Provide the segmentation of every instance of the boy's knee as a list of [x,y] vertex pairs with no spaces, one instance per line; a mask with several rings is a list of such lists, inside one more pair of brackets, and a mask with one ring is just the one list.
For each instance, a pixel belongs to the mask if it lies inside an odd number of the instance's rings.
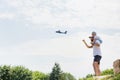
[[93,62],[93,66],[98,66],[99,65],[98,62]]

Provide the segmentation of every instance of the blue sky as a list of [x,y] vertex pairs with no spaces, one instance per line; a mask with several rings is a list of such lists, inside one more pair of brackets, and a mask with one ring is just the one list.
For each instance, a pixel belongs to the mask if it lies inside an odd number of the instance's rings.
[[[112,65],[113,61],[120,57],[120,48],[119,50],[120,44],[119,45],[120,37],[120,1],[118,0],[64,0],[1,0],[0,3],[0,57],[1,65],[5,64],[10,65],[22,65],[28,67],[29,69],[43,71],[41,72],[47,73],[51,72],[51,70],[55,62],[57,62],[60,64],[63,71],[72,73],[76,78],[82,77],[89,73],[94,73],[92,67],[92,49],[87,49],[82,42],[82,38],[88,41],[88,43],[90,42],[88,38],[90,35],[92,31],[96,31],[101,38],[103,39],[103,43],[101,47],[102,48],[103,58],[101,62],[101,69],[103,70],[108,68],[112,68]],[[65,35],[61,34],[56,34],[55,31],[59,29],[63,31],[67,30],[68,34]]]

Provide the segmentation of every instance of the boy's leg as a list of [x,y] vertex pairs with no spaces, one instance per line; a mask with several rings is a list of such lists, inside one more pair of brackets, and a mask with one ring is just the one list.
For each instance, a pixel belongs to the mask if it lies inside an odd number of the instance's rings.
[[93,62],[93,66],[95,73],[96,76],[100,76],[101,73],[100,70],[98,62]]
[[94,61],[93,63],[93,67],[95,74],[96,77],[96,67]]
[[96,76],[100,76],[101,73],[100,68],[100,64],[101,56],[98,56],[98,55],[94,57],[93,66],[95,73]]

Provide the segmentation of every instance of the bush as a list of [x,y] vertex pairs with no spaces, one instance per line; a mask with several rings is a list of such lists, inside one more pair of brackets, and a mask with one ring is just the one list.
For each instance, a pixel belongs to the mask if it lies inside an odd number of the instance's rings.
[[92,74],[88,74],[86,77],[86,78],[90,78],[94,76]]
[[[114,75],[114,72],[113,69],[108,69],[101,72],[101,75],[110,75],[113,76]],[[92,74],[89,74],[85,78],[81,78],[79,80],[93,80],[93,75]],[[118,80],[120,80],[120,77],[119,76],[116,76],[115,78],[119,78]],[[112,77],[113,78],[113,77]],[[106,80],[106,79],[105,80]],[[113,79],[112,79],[113,80]],[[116,80],[117,80],[117,79]]]
[[109,69],[102,71],[101,75],[113,75],[114,73],[113,69]]
[[115,75],[114,80],[120,80],[120,74],[116,74],[118,75]]

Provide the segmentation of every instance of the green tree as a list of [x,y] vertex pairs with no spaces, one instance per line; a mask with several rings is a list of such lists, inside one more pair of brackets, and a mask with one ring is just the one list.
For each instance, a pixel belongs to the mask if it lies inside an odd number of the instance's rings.
[[12,67],[11,70],[12,75],[11,76],[12,79],[10,80],[32,80],[32,71],[31,71],[28,69],[22,66],[14,66],[16,67]]
[[11,80],[11,71],[10,66],[3,65],[5,66],[0,66],[0,80]]
[[72,74],[68,73],[62,73],[61,75],[61,79],[59,80],[76,80],[74,76]]
[[61,78],[61,76],[62,72],[60,67],[58,63],[55,63],[54,67],[53,68],[51,73],[50,74],[50,78],[48,79],[53,80],[60,80]]
[[33,73],[32,71],[32,80],[48,80],[49,76],[43,73],[38,71],[34,71]]

